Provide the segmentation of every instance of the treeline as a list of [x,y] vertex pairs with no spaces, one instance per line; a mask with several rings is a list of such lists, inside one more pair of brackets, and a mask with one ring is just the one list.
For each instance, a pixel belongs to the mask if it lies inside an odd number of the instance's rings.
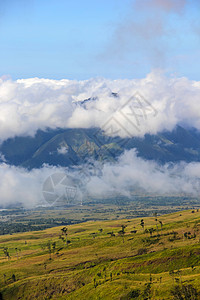
[[29,225],[20,223],[16,224],[18,223],[13,224],[3,223],[4,224],[0,224],[0,235],[10,234],[22,232],[33,231],[37,231],[46,229],[50,227],[49,225],[35,225],[37,226]]
[[84,222],[91,220],[91,218],[79,220],[67,220],[63,218],[53,219],[55,218],[51,218],[49,219],[40,219],[28,220],[28,222],[21,219],[22,222],[17,221],[19,222],[14,221],[13,223],[9,222],[1,222],[0,225],[0,235],[10,234],[22,232],[35,231],[45,230],[45,229],[54,227],[59,226],[66,226],[74,224],[76,224]]
[[63,220],[62,221],[62,222],[55,220],[45,220],[40,219],[36,220],[30,221],[27,223],[16,223],[4,222],[0,223],[0,235],[10,234],[22,232],[34,231],[38,231],[53,227],[58,226],[66,225],[70,225],[72,223],[71,221]]

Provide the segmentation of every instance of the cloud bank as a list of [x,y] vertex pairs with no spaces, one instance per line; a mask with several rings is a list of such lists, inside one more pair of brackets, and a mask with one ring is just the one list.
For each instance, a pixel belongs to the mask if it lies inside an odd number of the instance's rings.
[[[135,150],[131,150],[125,152],[119,159],[117,163],[113,164],[108,163],[103,166],[100,172],[95,172],[99,170],[94,170],[93,175],[89,176],[83,185],[79,184],[80,192],[82,192],[83,203],[89,196],[91,200],[97,197],[102,197],[115,196],[119,195],[134,198],[133,194],[141,192],[151,195],[178,195],[183,194],[198,197],[200,190],[200,163],[187,163],[159,166],[156,162],[143,160],[137,156]],[[0,207],[6,207],[12,204],[21,203],[24,207],[29,208],[39,205],[49,205],[43,196],[44,183],[48,178],[54,174],[58,174],[57,178],[64,173],[68,176],[74,177],[77,180],[82,181],[81,170],[70,171],[66,168],[62,168],[46,166],[40,169],[35,169],[28,171],[22,168],[7,165],[6,163],[0,164],[0,176],[1,180],[0,191]],[[61,194],[63,190],[63,186],[60,192],[56,189],[56,193]],[[84,185],[84,191],[82,188]],[[48,191],[48,187],[45,189]]]
[[[105,131],[110,136],[114,132],[122,137],[129,136],[142,136],[146,133],[154,134],[163,130],[172,130],[177,124],[182,123],[200,129],[200,82],[188,80],[187,78],[168,78],[161,71],[156,70],[142,79],[128,80],[110,80],[101,78],[82,81],[40,79],[36,78],[28,79],[23,79],[15,81],[2,79],[0,81],[0,142],[12,137],[34,135],[38,129],[54,128],[83,128],[98,127]],[[83,100],[90,98],[90,100],[86,101]],[[112,92],[118,94],[112,95]],[[108,130],[112,127],[111,131]]]
[[106,196],[109,194],[118,194],[131,197],[131,193],[143,192],[152,195],[176,195],[185,194],[194,196],[198,196],[200,191],[200,163],[192,163],[166,164],[162,167],[153,161],[148,161],[138,157],[134,149],[133,150],[125,151],[121,156],[116,164],[105,164],[102,171],[102,175],[92,177],[87,186],[89,193],[94,196],[102,197],[102,195]]

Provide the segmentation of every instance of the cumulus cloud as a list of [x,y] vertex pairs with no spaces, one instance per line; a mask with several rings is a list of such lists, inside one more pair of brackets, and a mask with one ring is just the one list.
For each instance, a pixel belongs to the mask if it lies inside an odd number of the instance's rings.
[[[160,70],[156,70],[142,79],[125,80],[92,79],[83,81],[63,80],[58,81],[54,80],[33,78],[14,81],[0,79],[0,138],[1,142],[11,137],[20,136],[34,135],[38,129],[54,128],[83,128],[98,127],[105,131],[106,135],[118,135],[122,137],[131,136],[142,136],[146,133],[154,134],[163,130],[172,130],[178,123],[184,123],[200,130],[200,82],[188,80],[187,78],[167,78]],[[118,93],[113,96],[112,92]]]
[[118,194],[131,197],[131,195],[140,192],[142,192],[153,195],[175,195],[186,194],[196,196],[198,196],[200,187],[200,163],[192,163],[166,164],[162,167],[153,161],[148,161],[138,157],[134,149],[133,150],[127,151],[120,157],[118,163],[114,164],[105,164],[102,170],[102,176],[93,176],[87,187],[89,192],[91,195],[101,197],[110,194],[114,195]]
[[52,204],[45,201],[43,194],[44,184],[46,180],[54,174],[67,173],[67,169],[59,167],[51,166],[44,166],[40,169],[34,169],[31,171],[26,170],[26,169],[9,165],[3,162],[0,166],[0,179],[1,177],[0,192],[1,196],[0,203],[0,207],[7,207],[10,205],[20,204],[26,208],[30,208],[43,205],[48,205]]
[[[18,167],[10,166],[5,163],[0,164],[0,176],[1,180],[0,191],[1,196],[0,201],[0,207],[6,207],[12,204],[20,203],[25,207],[30,208],[39,205],[51,205],[55,199],[55,194],[61,196],[64,190],[65,197],[69,193],[73,193],[76,185],[79,191],[73,195],[79,197],[78,201],[84,201],[89,194],[91,200],[97,197],[104,197],[120,195],[132,198],[134,194],[142,192],[151,195],[178,195],[183,194],[193,196],[198,196],[200,189],[200,163],[193,163],[167,164],[163,166],[158,165],[156,162],[143,160],[142,158],[137,157],[135,150],[130,150],[125,152],[115,164],[107,163],[102,167],[100,171],[93,169],[90,176],[84,175],[85,183],[82,179],[82,169],[78,170],[70,170],[66,168],[44,166],[40,169],[34,169],[30,171]],[[62,176],[66,173],[66,177],[74,179],[75,184]],[[53,189],[51,184],[52,180],[54,184]]]

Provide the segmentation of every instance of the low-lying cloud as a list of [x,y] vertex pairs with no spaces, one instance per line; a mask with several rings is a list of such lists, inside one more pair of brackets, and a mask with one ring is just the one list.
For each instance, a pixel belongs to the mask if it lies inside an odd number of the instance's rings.
[[[178,195],[183,194],[198,197],[200,190],[200,163],[193,163],[167,164],[163,166],[158,165],[156,162],[143,160],[142,158],[137,157],[135,150],[131,150],[125,152],[119,159],[117,163],[106,163],[101,169],[99,173],[97,170],[83,182],[84,191],[80,183],[79,186],[82,196],[81,201],[90,198],[90,202],[97,197],[104,197],[121,195],[134,199],[133,195],[142,192],[152,195]],[[1,180],[0,191],[1,196],[0,201],[0,207],[6,207],[12,204],[20,203],[27,208],[34,207],[38,205],[49,205],[43,196],[44,186],[45,180],[54,174],[65,174],[82,182],[81,170],[71,170],[64,168],[45,166],[40,169],[35,169],[28,171],[22,168],[11,166],[4,163],[0,165],[0,176]],[[52,191],[47,189],[47,193]],[[60,194],[58,190],[56,192]]]
[[[178,124],[182,123],[200,129],[200,82],[188,80],[187,78],[169,78],[163,75],[163,73],[157,70],[147,75],[145,79],[125,80],[91,79],[83,81],[63,80],[54,80],[33,78],[14,81],[0,79],[0,138],[1,142],[12,137],[34,135],[38,129],[54,128],[83,128],[98,127],[104,130],[109,136],[110,132],[105,126],[112,127],[112,132],[116,131],[119,136],[142,136],[146,133],[154,134],[163,130],[171,130]],[[92,99],[83,103],[83,100],[90,98]],[[118,96],[111,94],[116,92]]]

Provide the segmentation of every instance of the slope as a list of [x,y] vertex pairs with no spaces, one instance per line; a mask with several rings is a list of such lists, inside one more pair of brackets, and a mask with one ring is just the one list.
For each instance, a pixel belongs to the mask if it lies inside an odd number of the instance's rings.
[[[200,279],[200,246],[199,242],[200,236],[199,228],[200,224],[200,211],[190,210],[167,215],[157,216],[140,219],[89,222],[68,226],[67,232],[61,227],[57,227],[38,232],[8,235],[0,237],[0,276],[1,292],[3,300],[12,299],[156,299],[175,299],[170,290],[185,287],[199,293]],[[191,299],[200,299],[200,293],[197,297]]]

